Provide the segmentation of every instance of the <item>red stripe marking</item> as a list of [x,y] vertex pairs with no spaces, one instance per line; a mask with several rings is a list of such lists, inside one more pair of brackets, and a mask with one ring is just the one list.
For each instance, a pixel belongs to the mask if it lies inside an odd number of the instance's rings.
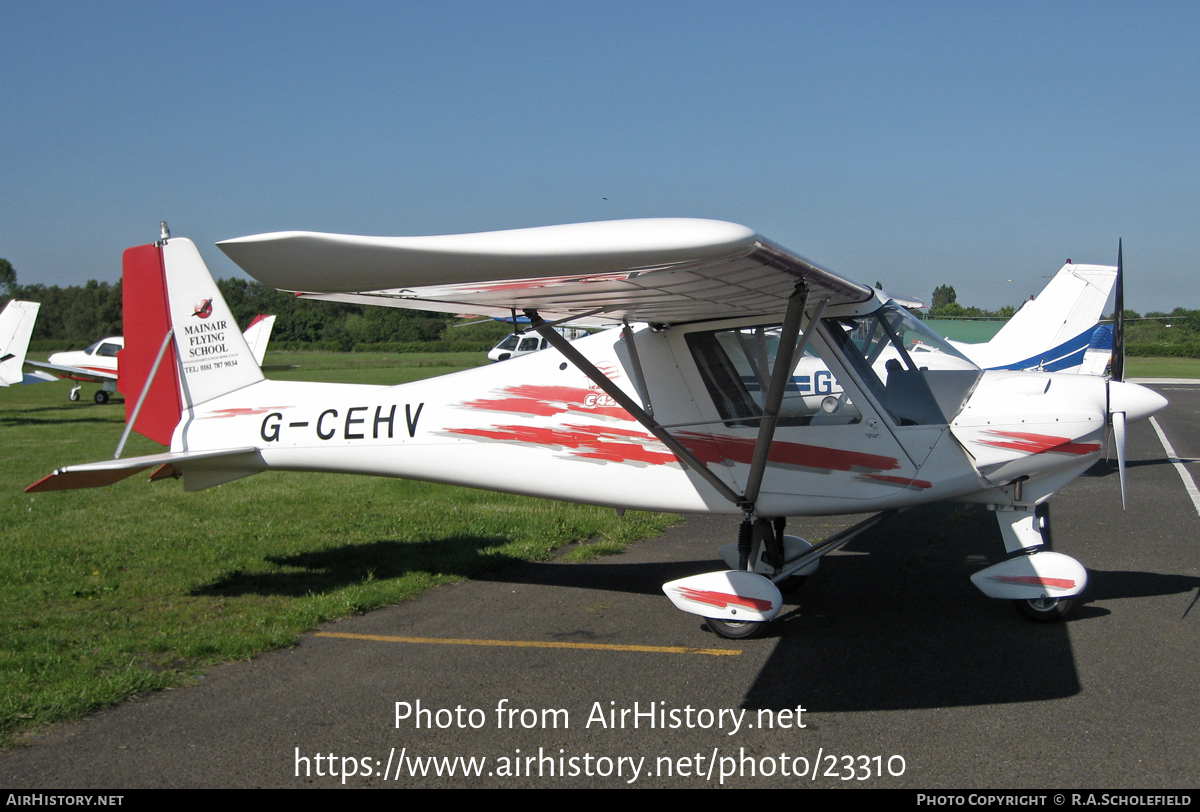
[[[678,461],[674,454],[666,450],[656,438],[647,433],[616,427],[593,427],[568,424],[559,428],[515,425],[500,425],[489,428],[446,428],[450,433],[503,441],[529,443],[575,449],[574,456],[617,462],[635,462],[649,464],[667,464]],[[776,441],[769,455],[769,462],[827,472],[836,470],[868,472],[899,469],[900,465],[895,458],[847,450]],[[679,440],[704,464],[721,463],[727,460],[750,465],[754,446],[754,439],[684,433]],[[932,483],[911,478],[876,475],[886,481],[919,488],[932,488]]]
[[582,387],[573,387],[554,385],[537,385],[527,384],[507,387],[500,391],[509,397],[488,398],[465,402],[465,407],[539,416],[550,416],[566,412],[576,412],[610,417],[633,422],[632,416],[599,390]]
[[615,281],[625,281],[631,273],[626,271],[582,277],[578,276],[569,276],[551,277],[483,283],[451,285],[447,287],[457,293],[489,292],[534,289],[563,284],[582,284]]
[[1063,453],[1083,455],[1099,451],[1100,443],[1075,443],[1068,438],[1034,433],[994,430],[988,432],[998,437],[1010,437],[1013,441],[991,440],[977,440],[982,444],[1037,454],[1046,453]]
[[914,479],[906,477],[877,474],[871,474],[861,474],[861,477],[865,479],[890,483],[920,489],[928,489],[932,487],[932,483],[928,481]]
[[292,408],[291,406],[265,406],[263,407],[253,407],[231,408],[217,410],[197,419],[213,419],[252,415],[262,414],[277,410]]
[[[507,425],[484,429],[447,429],[452,433],[497,440],[530,443],[580,450],[573,452],[573,456],[598,459],[615,462],[639,462],[649,464],[665,464],[677,461],[670,452],[646,448],[647,443],[662,448],[655,437],[630,431],[570,426],[560,429],[545,427]],[[641,442],[631,443],[627,439],[635,439]]]
[[1060,589],[1069,589],[1074,587],[1076,582],[1069,579],[1053,578],[1038,576],[992,576],[992,580],[1023,585],[1040,586],[1045,586]]
[[[843,471],[860,470],[870,471],[895,470],[901,467],[896,458],[855,451],[780,441],[774,441],[768,456],[768,462],[827,471],[839,470]],[[680,439],[688,449],[701,458],[703,453],[711,454],[714,446],[723,459],[748,464],[752,462],[755,440],[750,438],[682,433]]]
[[731,604],[763,611],[771,609],[773,605],[772,601],[741,596],[735,594],[718,592],[709,590],[699,590],[686,587],[682,587],[677,590],[680,595],[690,600],[720,608],[724,608]]

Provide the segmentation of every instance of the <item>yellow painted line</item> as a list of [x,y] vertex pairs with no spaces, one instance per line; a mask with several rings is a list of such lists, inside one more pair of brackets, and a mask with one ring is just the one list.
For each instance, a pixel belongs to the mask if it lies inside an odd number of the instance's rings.
[[683,647],[597,644],[561,642],[492,640],[406,637],[324,632],[318,632],[315,636],[324,637],[400,643],[460,645],[503,647],[519,647],[624,651],[681,654],[698,654],[716,656],[740,656],[743,650],[721,649],[710,649]]

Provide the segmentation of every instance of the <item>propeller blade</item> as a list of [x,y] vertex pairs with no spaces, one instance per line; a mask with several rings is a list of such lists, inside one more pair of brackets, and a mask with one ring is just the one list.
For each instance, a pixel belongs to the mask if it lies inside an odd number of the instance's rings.
[[1123,277],[1122,242],[1119,238],[1117,265],[1117,274],[1115,282],[1116,291],[1115,298],[1113,346],[1111,365],[1112,380],[1124,381],[1125,344],[1124,339],[1124,314]]
[[1116,412],[1111,414],[1115,446],[1116,444],[1123,511],[1126,507],[1126,416],[1124,412]]

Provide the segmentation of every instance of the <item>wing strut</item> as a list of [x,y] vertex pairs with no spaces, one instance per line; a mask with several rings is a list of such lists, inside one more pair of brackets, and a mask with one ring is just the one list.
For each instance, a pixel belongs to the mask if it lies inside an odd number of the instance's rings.
[[653,418],[654,411],[649,391],[645,380],[637,350],[633,331],[627,318],[623,318],[622,336],[626,342],[635,375],[635,383],[645,399],[645,412]]
[[[756,502],[765,470],[784,395],[796,364],[806,348],[812,333],[811,325],[818,321],[829,301],[829,296],[822,300],[809,320],[810,329],[801,334],[801,323],[807,304],[809,293],[808,285],[802,280],[789,298],[768,390],[765,401],[742,506],[744,510],[751,510]],[[788,352],[788,348],[795,348],[795,352]]]
[[532,328],[632,416],[647,430],[667,446],[683,464],[691,468],[718,492],[723,497],[735,504],[741,504],[743,499],[703,464],[667,430],[628,396],[538,314],[537,309],[526,309],[525,314],[530,318]]
[[[631,415],[640,424],[668,447],[682,463],[696,472],[722,496],[743,510],[746,524],[751,521],[764,474],[784,394],[797,360],[806,347],[812,332],[811,327],[821,316],[830,299],[824,297],[808,322],[810,328],[802,333],[801,327],[809,296],[808,285],[802,279],[789,297],[773,370],[766,397],[746,490],[741,496],[719,478],[647,411],[638,405],[540,316],[535,308],[523,311],[531,320],[531,327]],[[625,325],[627,343],[632,344],[632,331]],[[641,372],[633,350],[631,354],[640,378]]]

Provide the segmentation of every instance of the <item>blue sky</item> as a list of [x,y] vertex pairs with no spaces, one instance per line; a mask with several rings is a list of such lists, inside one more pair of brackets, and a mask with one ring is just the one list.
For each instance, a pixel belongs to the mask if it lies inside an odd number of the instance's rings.
[[1200,307],[1200,62],[1195,56],[1200,4],[909,2],[783,3],[565,2],[316,3],[67,3],[8,1],[0,5],[5,47],[0,54],[0,253],[17,267],[20,281],[62,285],[118,277],[122,249],[156,239],[159,219],[196,242],[218,277],[240,273],[212,244],[219,239],[287,229],[390,235],[452,233],[626,217],[695,216],[737,221],[846,276],[928,300],[936,284],[954,284],[961,302],[988,307],[1017,303],[1038,290],[1063,261],[1114,263],[1118,237],[1124,237],[1129,306],[1142,311]]

